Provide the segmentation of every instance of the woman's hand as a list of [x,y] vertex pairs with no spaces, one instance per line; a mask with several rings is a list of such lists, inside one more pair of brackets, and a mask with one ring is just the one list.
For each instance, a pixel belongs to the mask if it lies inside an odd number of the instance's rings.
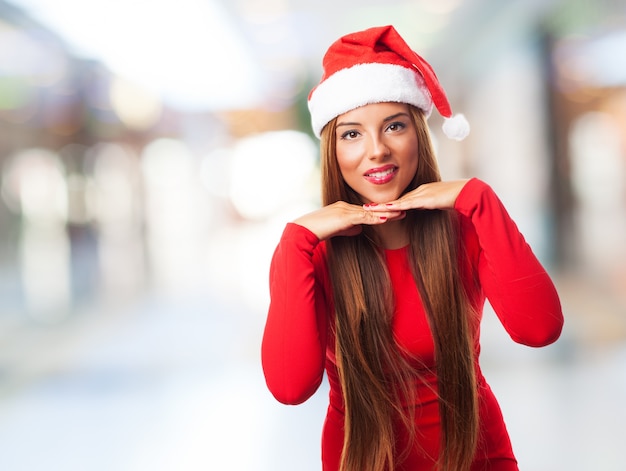
[[384,204],[375,212],[368,210],[368,206],[355,205],[339,201],[307,214],[293,221],[294,223],[305,227],[315,234],[320,240],[324,240],[334,236],[353,236],[359,234],[362,230],[362,225],[376,225],[383,224],[389,221],[403,219],[406,213],[400,209],[385,209]]
[[413,209],[453,209],[458,196],[468,180],[454,180],[456,181],[435,182],[424,184],[415,189],[407,193],[395,201],[374,205],[364,206],[364,209],[368,210],[377,214],[381,214],[387,211],[405,211]]

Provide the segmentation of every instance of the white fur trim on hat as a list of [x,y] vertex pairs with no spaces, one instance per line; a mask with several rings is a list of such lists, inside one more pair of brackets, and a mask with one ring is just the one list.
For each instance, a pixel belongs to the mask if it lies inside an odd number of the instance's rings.
[[356,65],[336,72],[323,81],[312,91],[308,103],[314,134],[319,137],[324,126],[334,118],[346,112],[367,104],[387,102],[397,102],[411,104],[425,111],[426,115],[430,115],[433,106],[431,97],[421,76],[418,72],[399,65],[380,63],[366,63]]

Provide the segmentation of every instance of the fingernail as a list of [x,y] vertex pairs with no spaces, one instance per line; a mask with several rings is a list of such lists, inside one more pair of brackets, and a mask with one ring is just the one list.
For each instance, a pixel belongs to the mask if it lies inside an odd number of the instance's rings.
[[380,216],[380,220],[384,221],[388,219],[386,216]]
[[393,206],[393,203],[386,203],[387,208],[388,207]]

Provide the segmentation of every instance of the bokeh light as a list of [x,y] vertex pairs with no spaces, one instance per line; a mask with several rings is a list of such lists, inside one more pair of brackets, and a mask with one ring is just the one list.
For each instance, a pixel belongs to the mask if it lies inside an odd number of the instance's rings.
[[230,176],[231,180],[230,197],[236,209],[243,217],[251,219],[265,219],[299,201],[308,201],[311,195],[304,192],[312,176],[317,154],[317,149],[310,137],[302,132],[290,131],[279,131],[249,137],[239,141],[233,151],[230,161]]
[[112,106],[120,119],[128,128],[136,130],[146,130],[157,124],[162,115],[162,104],[160,98],[154,93],[146,89],[136,85],[117,76],[111,86],[110,96]]

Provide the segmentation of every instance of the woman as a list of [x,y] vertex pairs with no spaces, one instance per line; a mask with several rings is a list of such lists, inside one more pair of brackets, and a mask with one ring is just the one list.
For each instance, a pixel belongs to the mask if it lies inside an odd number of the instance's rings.
[[447,99],[430,66],[410,49],[391,25],[343,36],[330,47],[324,59],[324,77],[308,97],[314,131],[321,139],[323,208],[287,224],[273,258],[270,273],[271,300],[262,346],[262,361],[268,388],[281,403],[300,404],[316,391],[326,370],[330,388],[329,406],[323,432],[322,453],[323,471],[518,470],[499,405],[480,371],[479,362],[479,326],[484,301],[488,299],[513,341],[532,346],[549,345],[559,337],[564,319],[555,287],[491,188],[479,179],[441,182],[426,122],[433,106],[447,119],[443,129],[449,137],[462,139],[469,129],[461,116],[453,117]]

